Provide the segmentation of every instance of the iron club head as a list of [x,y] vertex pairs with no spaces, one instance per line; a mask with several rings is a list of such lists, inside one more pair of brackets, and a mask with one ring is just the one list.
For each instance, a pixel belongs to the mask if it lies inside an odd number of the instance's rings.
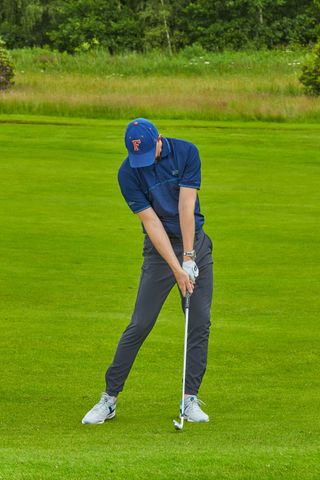
[[183,428],[183,420],[181,420],[181,423],[180,423],[175,420],[173,420],[174,426],[176,430],[182,430]]

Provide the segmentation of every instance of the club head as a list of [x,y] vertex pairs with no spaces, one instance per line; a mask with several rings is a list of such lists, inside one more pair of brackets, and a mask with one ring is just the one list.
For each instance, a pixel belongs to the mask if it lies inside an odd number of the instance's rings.
[[180,422],[182,423],[180,423],[175,420],[173,420],[174,426],[176,430],[182,430],[183,426],[183,421]]

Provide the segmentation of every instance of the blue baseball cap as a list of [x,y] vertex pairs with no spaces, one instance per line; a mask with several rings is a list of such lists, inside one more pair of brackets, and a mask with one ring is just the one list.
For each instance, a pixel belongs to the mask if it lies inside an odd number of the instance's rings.
[[146,119],[142,118],[137,118],[128,124],[125,134],[125,143],[129,156],[129,162],[131,167],[134,168],[144,167],[152,165],[155,161],[156,157],[156,147],[159,134],[156,126]]

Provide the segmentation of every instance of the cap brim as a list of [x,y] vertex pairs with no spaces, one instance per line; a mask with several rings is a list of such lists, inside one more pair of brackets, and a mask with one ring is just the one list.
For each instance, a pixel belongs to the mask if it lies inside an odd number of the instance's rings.
[[129,154],[129,162],[131,167],[133,168],[137,168],[146,167],[151,165],[155,162],[156,156],[156,147],[150,151],[146,153],[137,155],[130,153]]

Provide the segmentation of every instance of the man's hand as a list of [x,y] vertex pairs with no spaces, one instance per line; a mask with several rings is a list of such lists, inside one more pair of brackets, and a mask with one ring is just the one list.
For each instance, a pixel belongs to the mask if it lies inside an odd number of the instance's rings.
[[186,291],[188,291],[191,295],[193,292],[194,286],[188,274],[184,269],[180,267],[181,268],[176,271],[174,271],[174,274],[178,285],[181,292],[184,297],[186,296]]
[[196,261],[190,260],[186,261],[184,261],[182,265],[183,270],[188,274],[190,279],[193,284],[195,283],[196,279],[199,275],[199,271],[198,267],[195,262]]

